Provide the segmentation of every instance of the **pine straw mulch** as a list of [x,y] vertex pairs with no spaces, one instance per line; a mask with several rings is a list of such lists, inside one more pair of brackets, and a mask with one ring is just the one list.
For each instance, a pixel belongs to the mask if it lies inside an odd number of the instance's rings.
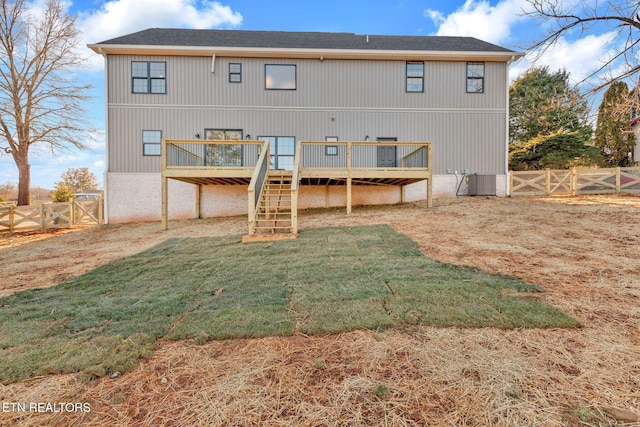
[[[419,243],[424,253],[442,261],[472,265],[495,272],[515,275],[547,289],[544,299],[582,321],[584,327],[572,329],[535,329],[513,330],[410,327],[385,331],[357,331],[318,337],[301,336],[219,341],[199,345],[192,341],[162,342],[155,354],[133,371],[111,378],[90,379],[80,374],[52,375],[0,387],[1,402],[89,402],[91,413],[0,413],[0,425],[84,425],[145,426],[167,425],[310,426],[375,425],[401,426],[446,425],[530,426],[639,425],[640,398],[640,198],[602,196],[570,199],[501,199],[469,198],[436,202],[436,207],[426,212],[421,205],[361,208],[348,217],[341,211],[318,211],[301,213],[301,229],[322,225],[349,225],[387,222]],[[196,235],[217,235],[243,223],[238,219],[173,222],[165,235],[146,225],[117,226],[68,234],[0,251],[0,255],[30,263],[30,252],[41,253],[49,240],[61,248],[84,237],[84,253],[98,254],[98,260],[77,262],[83,267],[71,269],[61,249],[57,258],[64,272],[81,271],[122,255],[107,255],[100,243],[110,247],[117,240],[135,242],[123,252],[141,251],[163,238]],[[38,271],[33,286],[46,286],[55,281],[55,272]]]

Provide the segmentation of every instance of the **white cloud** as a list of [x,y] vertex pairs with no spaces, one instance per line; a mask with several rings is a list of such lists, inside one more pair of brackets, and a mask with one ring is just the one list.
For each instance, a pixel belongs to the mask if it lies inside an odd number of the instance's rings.
[[[207,29],[225,27],[234,27],[240,25],[243,19],[241,14],[216,1],[206,0],[200,3],[193,0],[164,0],[161,4],[156,0],[112,0],[103,4],[99,10],[79,13],[77,21],[78,26],[83,33],[84,45],[96,43],[149,28],[188,28]],[[103,61],[98,55],[94,55],[91,66],[94,69],[102,69]]]
[[[577,84],[588,78],[591,74],[602,66],[616,51],[611,49],[611,44],[617,34],[615,31],[596,35],[587,35],[574,40],[569,40],[561,38],[550,48],[541,55],[537,52],[530,52],[513,66],[510,73],[512,78],[523,73],[527,69],[532,66],[548,66],[551,71],[555,71],[559,69],[566,69],[570,74],[570,83]],[[598,83],[593,80],[585,83]]]
[[445,17],[440,11],[429,9],[424,11],[424,15],[432,20],[438,28],[436,35],[443,36],[471,36],[489,42],[497,44],[503,44],[511,39],[511,29],[514,24],[524,19],[522,14],[528,3],[524,0],[505,0],[492,7],[488,0],[466,0],[464,4],[454,12]]
[[[525,38],[540,39],[551,22],[545,25],[524,15],[531,7],[527,0],[501,0],[493,7],[488,0],[466,0],[463,5],[448,15],[436,10],[430,9],[424,11],[424,16],[432,21],[437,27],[436,35],[472,36],[498,45],[530,44]],[[570,81],[574,84],[580,83],[601,66],[616,53],[614,42],[616,33],[612,31],[588,35],[568,33],[569,38],[561,37],[554,46],[541,55],[537,52],[528,52],[526,56],[510,66],[510,75],[511,81],[521,75],[532,66],[548,66],[552,72],[561,69],[566,69],[570,74]],[[580,2],[579,0],[565,0],[563,4],[567,9]],[[598,83],[594,80],[586,83],[594,83]]]

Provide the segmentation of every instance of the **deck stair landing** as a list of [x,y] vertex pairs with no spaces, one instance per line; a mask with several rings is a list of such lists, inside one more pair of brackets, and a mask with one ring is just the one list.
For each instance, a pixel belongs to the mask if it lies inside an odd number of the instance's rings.
[[255,230],[255,234],[245,236],[244,241],[278,240],[283,239],[296,238],[298,234],[294,232],[292,213],[292,173],[289,171],[282,171],[277,170],[269,172],[265,181],[258,204],[255,219],[256,223]]

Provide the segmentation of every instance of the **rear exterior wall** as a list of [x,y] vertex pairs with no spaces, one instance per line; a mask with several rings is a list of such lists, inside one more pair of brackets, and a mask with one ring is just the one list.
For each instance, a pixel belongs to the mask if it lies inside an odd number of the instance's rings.
[[[142,130],[160,130],[164,139],[192,139],[197,134],[203,135],[205,129],[240,129],[253,140],[260,136],[292,136],[301,141],[324,141],[326,137],[336,137],[342,141],[362,141],[368,136],[373,142],[378,138],[395,138],[399,141],[429,141],[433,143],[434,159],[434,174],[445,174],[448,168],[486,174],[506,174],[507,63],[485,62],[485,93],[466,93],[466,62],[424,62],[424,92],[407,93],[405,89],[406,61],[335,60],[238,58],[217,57],[213,73],[211,57],[169,57],[125,56],[108,56],[108,172],[123,173],[157,173],[161,171],[160,156],[142,156]],[[131,61],[166,61],[167,94],[133,94],[131,79]],[[265,90],[265,64],[291,64],[296,66],[296,90]],[[242,63],[242,83],[229,83],[229,63]]]

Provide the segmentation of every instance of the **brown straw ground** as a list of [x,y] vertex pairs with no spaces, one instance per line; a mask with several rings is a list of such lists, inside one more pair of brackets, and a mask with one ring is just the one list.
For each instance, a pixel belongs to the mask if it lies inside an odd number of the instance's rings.
[[[443,261],[476,266],[494,272],[515,275],[547,289],[542,298],[583,322],[583,327],[571,329],[521,329],[515,330],[440,328],[411,326],[383,331],[353,331],[336,335],[280,337],[219,341],[199,345],[192,341],[162,342],[153,356],[133,371],[115,377],[91,379],[80,374],[50,375],[0,387],[0,402],[81,402],[90,405],[90,412],[47,413],[11,411],[0,412],[0,425],[99,426],[223,426],[588,426],[639,425],[640,408],[640,197],[594,197],[551,199],[468,198],[436,201],[435,209],[425,210],[422,204],[359,208],[349,217],[341,210],[301,212],[301,230],[315,226],[387,223],[414,239],[427,255]],[[7,295],[19,289],[51,285],[119,257],[135,253],[170,237],[243,234],[247,218],[234,218],[171,222],[169,231],[161,232],[159,224],[120,225],[71,232],[21,244],[18,237],[0,236],[1,278],[0,291]]]

